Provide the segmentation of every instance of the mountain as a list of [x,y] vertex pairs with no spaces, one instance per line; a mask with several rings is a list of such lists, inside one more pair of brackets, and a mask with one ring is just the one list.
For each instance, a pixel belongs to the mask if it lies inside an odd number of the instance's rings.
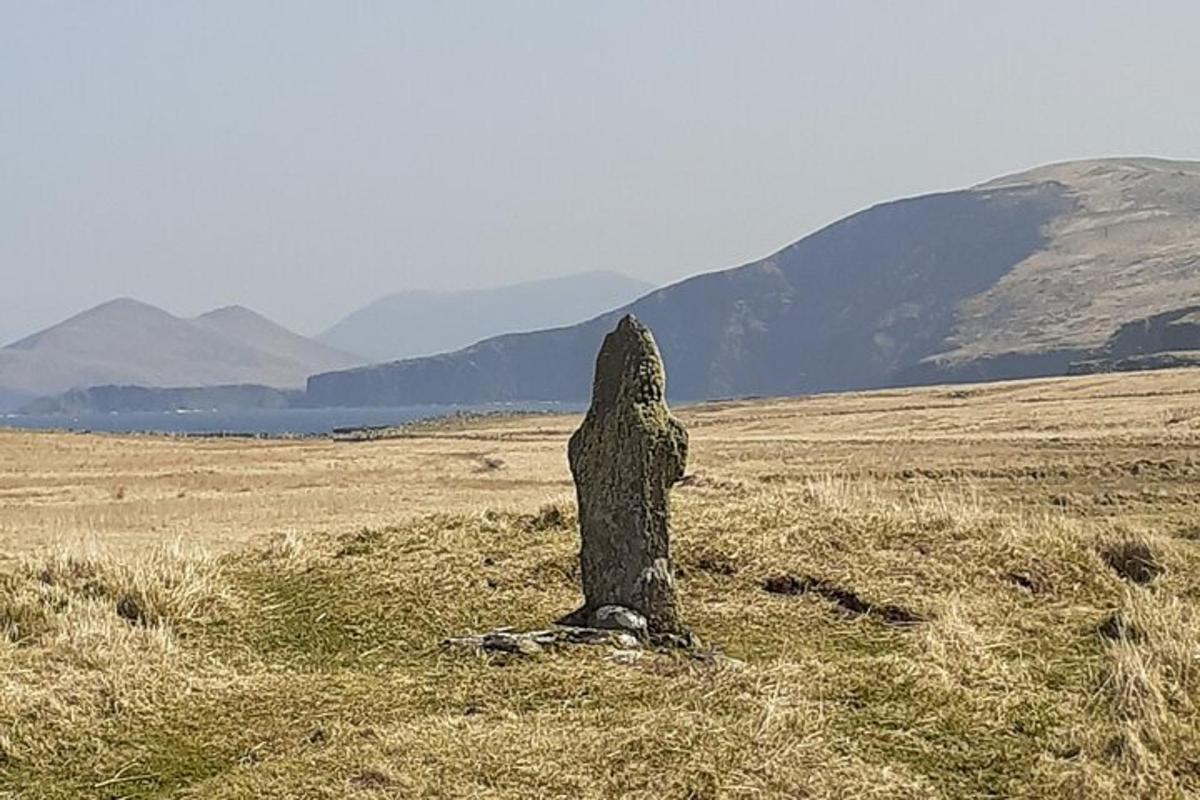
[[354,312],[317,337],[321,341],[340,350],[356,353],[376,362],[446,352],[495,335],[576,323],[638,298],[653,289],[654,285],[613,272],[600,271],[488,289],[454,292],[409,291],[388,295]]
[[[283,363],[293,365],[306,376],[312,372],[311,365],[332,361],[339,362],[362,363],[363,359],[293,332],[257,313],[239,305],[233,305],[208,312],[189,320],[195,325],[223,338],[236,341]],[[295,379],[295,372],[266,382],[273,386],[302,386],[305,381]]]
[[453,353],[314,376],[308,381],[308,402],[327,405],[586,399],[596,351],[604,334],[627,312],[651,326],[667,363],[670,395],[677,400],[745,395],[780,395],[946,381],[978,380],[1065,373],[1071,363],[1096,352],[1124,324],[1200,302],[1200,163],[1121,157],[1050,165],[961,190],[884,203],[840,220],[759,261],[676,283],[580,325],[491,338]]
[[134,384],[147,387],[202,386],[253,383],[279,388],[303,387],[307,374],[352,366],[362,360],[293,333],[242,307],[220,309],[193,319],[183,319],[140,301],[124,298],[102,304],[54,326],[0,349],[0,402],[11,409],[34,397],[57,394],[70,389],[110,384]]

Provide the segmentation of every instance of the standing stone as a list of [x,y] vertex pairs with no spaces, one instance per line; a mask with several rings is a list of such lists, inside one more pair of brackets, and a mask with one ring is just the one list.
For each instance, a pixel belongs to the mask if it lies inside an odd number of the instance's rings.
[[565,624],[600,627],[615,618],[611,606],[625,607],[644,617],[648,634],[685,634],[677,609],[669,542],[669,516],[668,489],[684,475],[688,439],[685,427],[670,414],[665,402],[665,370],[650,330],[629,314],[606,336],[597,358],[591,406],[581,427],[572,436],[569,445],[569,461],[576,485],[582,543],[581,562],[585,605],[561,621]]

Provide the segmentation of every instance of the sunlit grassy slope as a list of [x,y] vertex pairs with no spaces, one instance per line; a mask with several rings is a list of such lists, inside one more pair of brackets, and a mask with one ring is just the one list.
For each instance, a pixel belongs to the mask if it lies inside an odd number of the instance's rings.
[[[443,797],[1186,798],[1200,787],[1200,373],[1178,372],[711,405],[681,410],[693,433],[691,476],[675,491],[677,567],[686,617],[704,643],[701,652],[625,653],[587,645],[532,656],[486,655],[441,647],[443,638],[506,626],[541,628],[578,602],[574,513],[563,450],[575,418],[535,417],[438,426],[395,440],[371,443],[211,441],[0,433],[0,532],[7,552],[0,582],[0,794],[16,797]],[[869,613],[832,591],[770,592],[816,584],[854,593]],[[889,605],[922,621],[889,623]]]

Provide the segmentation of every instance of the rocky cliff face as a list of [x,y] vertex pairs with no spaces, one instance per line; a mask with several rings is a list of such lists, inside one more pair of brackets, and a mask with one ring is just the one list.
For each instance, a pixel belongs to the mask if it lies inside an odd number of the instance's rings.
[[742,395],[776,395],[876,387],[943,380],[971,380],[1065,373],[1070,363],[1102,347],[1120,325],[1179,307],[1181,299],[1200,301],[1200,164],[1142,159],[1119,159],[1054,165],[964,190],[883,204],[839,221],[760,261],[683,281],[586,323],[565,328],[493,338],[454,353],[314,376],[307,382],[311,402],[324,405],[362,405],[519,400],[583,400],[588,394],[590,361],[604,334],[624,313],[633,313],[653,330],[671,374],[671,397],[686,400]]
[[1119,358],[1163,352],[1200,350],[1200,306],[1189,306],[1128,323],[1121,326],[1111,338],[1106,348],[1106,356],[1114,358]]
[[1118,328],[1104,348],[1070,365],[1069,374],[1091,374],[1105,372],[1133,371],[1200,366],[1200,306],[1188,306],[1127,323]]

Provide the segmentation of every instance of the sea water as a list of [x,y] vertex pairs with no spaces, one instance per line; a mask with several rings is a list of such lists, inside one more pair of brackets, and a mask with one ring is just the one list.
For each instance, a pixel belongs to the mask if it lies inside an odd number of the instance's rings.
[[8,414],[0,415],[0,428],[43,429],[107,432],[183,433],[188,434],[315,435],[328,434],[337,428],[359,428],[389,426],[463,413],[478,414],[516,412],[572,412],[584,410],[584,404],[543,402],[539,403],[501,403],[478,405],[433,405],[367,408],[333,408],[223,411],[181,410],[173,412],[125,412],[71,415],[30,415]]

